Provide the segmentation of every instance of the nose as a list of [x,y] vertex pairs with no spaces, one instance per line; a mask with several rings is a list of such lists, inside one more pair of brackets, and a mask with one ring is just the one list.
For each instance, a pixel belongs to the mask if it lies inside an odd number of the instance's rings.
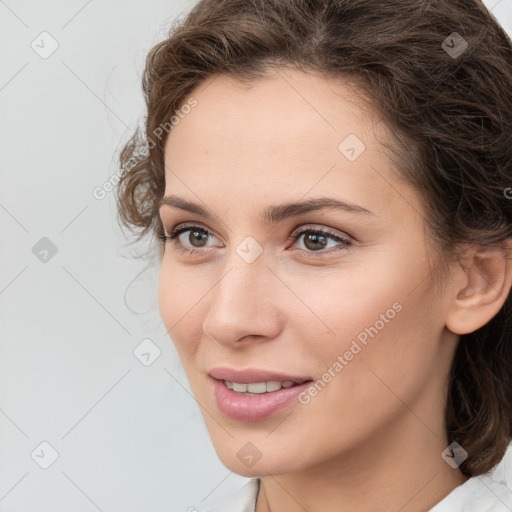
[[265,263],[263,253],[255,261],[248,263],[234,253],[227,264],[223,268],[222,276],[208,295],[210,301],[208,311],[203,323],[203,332],[209,337],[223,346],[233,348],[241,346],[242,341],[252,340],[256,337],[262,340],[276,338],[280,330],[283,317],[280,301],[283,296],[279,291],[283,284]]

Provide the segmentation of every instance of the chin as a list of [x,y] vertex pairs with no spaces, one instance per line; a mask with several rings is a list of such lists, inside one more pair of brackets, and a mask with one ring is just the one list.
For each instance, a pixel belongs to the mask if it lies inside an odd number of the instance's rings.
[[298,450],[294,450],[294,454],[287,455],[281,451],[277,450],[275,445],[276,441],[266,440],[251,442],[252,436],[247,436],[242,439],[239,438],[226,440],[225,443],[213,443],[214,448],[218,457],[224,466],[236,474],[249,478],[269,475],[278,475],[298,470],[299,468],[292,465],[296,458]]

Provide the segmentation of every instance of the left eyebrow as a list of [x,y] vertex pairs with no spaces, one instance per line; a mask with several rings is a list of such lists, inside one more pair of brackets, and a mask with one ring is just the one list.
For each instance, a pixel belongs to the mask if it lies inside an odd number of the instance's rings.
[[[341,210],[350,213],[356,213],[366,215],[375,215],[373,212],[353,203],[343,200],[325,197],[321,197],[297,202],[291,202],[280,205],[274,205],[267,208],[260,217],[262,222],[269,224],[276,223],[290,217],[323,209],[330,209]],[[213,220],[216,216],[211,212],[198,204],[187,201],[175,195],[164,196],[160,201],[159,207],[168,206],[197,214],[207,220]]]

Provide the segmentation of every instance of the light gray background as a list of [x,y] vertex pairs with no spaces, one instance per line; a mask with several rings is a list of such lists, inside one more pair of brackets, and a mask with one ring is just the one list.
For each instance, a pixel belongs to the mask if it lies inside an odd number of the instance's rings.
[[[135,256],[147,246],[128,246],[116,222],[113,192],[100,201],[92,194],[117,172],[117,153],[145,111],[140,83],[146,51],[163,38],[171,22],[188,11],[195,2],[183,0],[80,0],[56,1],[0,0],[0,343],[0,512],[95,512],[136,512],[185,511],[194,506],[199,508],[232,493],[247,481],[227,470],[216,457],[205,426],[157,309],[157,266]],[[512,30],[512,0],[490,0],[485,3],[510,34]],[[144,339],[151,339],[151,364],[145,365],[133,352]],[[48,238],[58,251],[45,257],[43,237]],[[40,467],[52,461],[52,448],[59,456],[46,470]],[[46,57],[53,43],[59,47]]]

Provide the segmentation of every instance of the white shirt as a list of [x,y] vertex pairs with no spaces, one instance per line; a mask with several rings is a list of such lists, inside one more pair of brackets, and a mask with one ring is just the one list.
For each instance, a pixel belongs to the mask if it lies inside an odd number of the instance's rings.
[[[489,473],[471,478],[454,489],[432,508],[428,512],[512,512],[512,442],[499,464]],[[242,488],[229,498],[218,501],[209,508],[203,512],[254,512],[259,486],[259,478],[251,478]]]

